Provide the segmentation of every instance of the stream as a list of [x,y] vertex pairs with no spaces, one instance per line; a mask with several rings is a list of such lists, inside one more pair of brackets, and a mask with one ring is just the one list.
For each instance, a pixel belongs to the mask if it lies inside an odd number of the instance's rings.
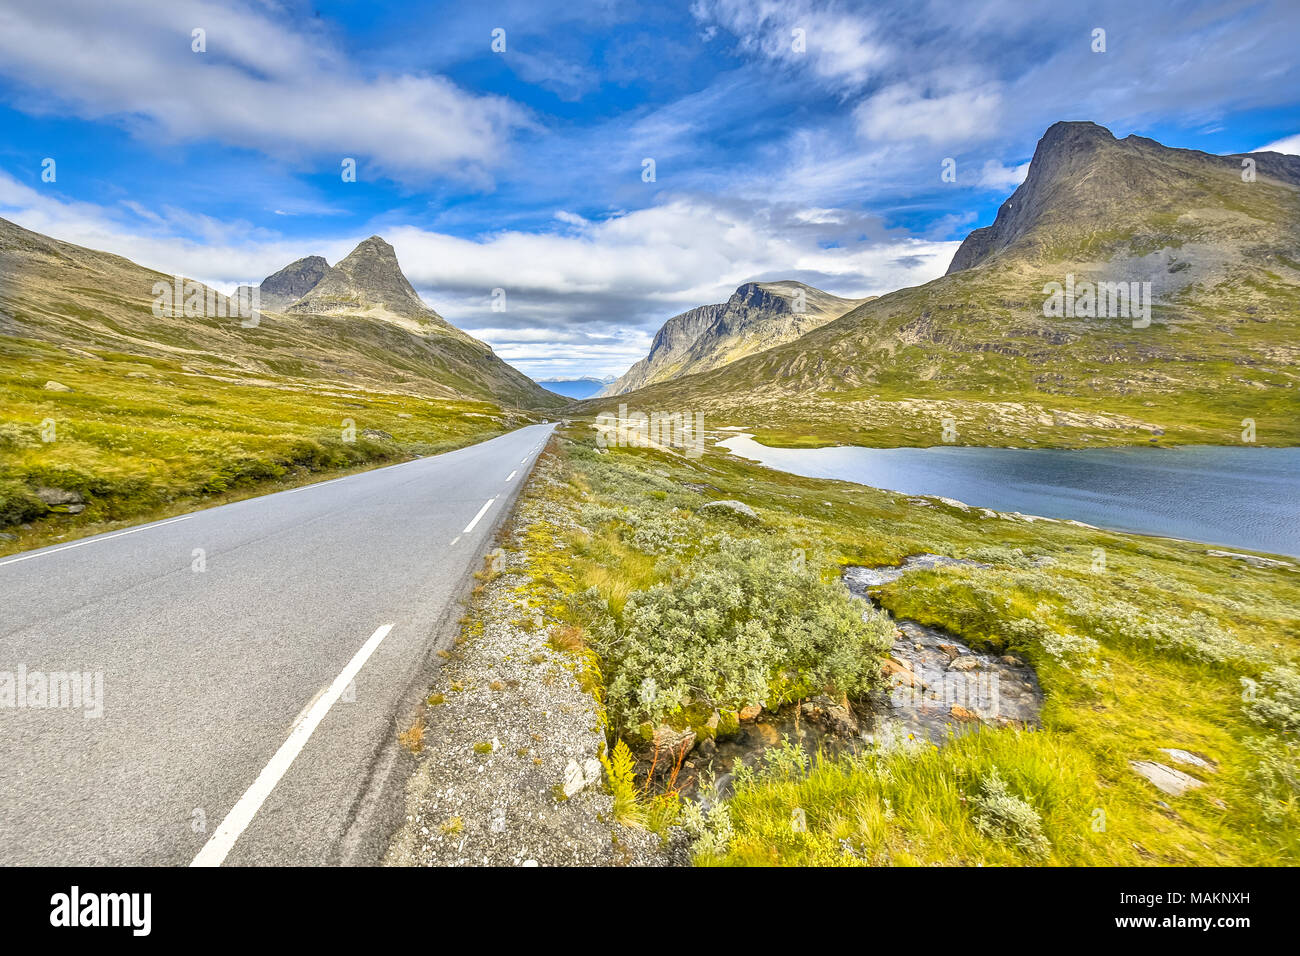
[[[848,716],[834,702],[819,698],[773,712],[764,711],[753,721],[741,722],[739,734],[716,744],[716,753],[705,759],[693,754],[684,763],[683,795],[694,794],[700,773],[713,773],[719,793],[727,792],[736,763],[761,764],[764,752],[787,738],[811,755],[820,751],[832,757],[876,747],[888,748],[907,741],[928,740],[937,745],[982,725],[1036,727],[1044,697],[1033,668],[1017,658],[977,653],[959,639],[942,630],[905,620],[897,622],[896,639],[883,667],[891,688],[854,702]],[[977,563],[927,553],[909,557],[898,567],[847,567],[842,580],[855,598],[879,607],[871,592],[913,570],[945,565],[973,565]]]

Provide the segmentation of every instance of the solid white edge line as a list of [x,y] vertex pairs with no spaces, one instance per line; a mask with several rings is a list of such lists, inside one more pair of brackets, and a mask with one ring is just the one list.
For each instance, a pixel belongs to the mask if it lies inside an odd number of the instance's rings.
[[463,531],[462,534],[466,534],[470,533],[495,501],[495,496],[485,503]]
[[353,657],[324,694],[319,697],[304,716],[293,727],[288,737],[256,779],[231,810],[192,862],[191,866],[220,866],[237,841],[333,705],[355,678],[368,659],[394,626],[387,623],[374,632]]
[[43,550],[13,557],[0,561],[0,567],[11,564],[64,551],[115,538],[190,519],[195,516],[191,514],[145,525],[100,537],[94,537],[60,546],[49,550]]

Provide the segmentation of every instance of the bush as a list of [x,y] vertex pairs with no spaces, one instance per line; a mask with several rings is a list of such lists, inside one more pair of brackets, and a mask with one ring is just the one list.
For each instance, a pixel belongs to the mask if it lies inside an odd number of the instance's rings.
[[1300,729],[1300,673],[1293,669],[1279,666],[1264,673],[1260,681],[1260,686],[1255,695],[1246,701],[1245,710],[1252,719],[1270,728],[1284,732],[1294,732]]
[[[723,536],[717,539],[716,547],[683,565],[679,579],[630,594],[624,606],[622,626],[600,649],[613,674],[608,699],[611,713],[625,725],[664,718],[695,701],[730,710],[761,702],[773,706],[824,690],[856,696],[867,692],[878,681],[880,656],[892,645],[894,626],[887,616],[853,599],[839,582],[827,583],[810,566],[790,561],[790,552],[759,541]],[[641,693],[648,678],[654,694]]]
[[974,810],[973,823],[978,831],[984,835],[1003,842],[1007,842],[1035,858],[1045,858],[1050,854],[1051,846],[1043,830],[1042,821],[1034,806],[1012,793],[995,766],[981,782],[981,793],[970,798]]
[[47,505],[22,483],[11,481],[0,481],[0,528],[23,523],[44,515],[48,510]]

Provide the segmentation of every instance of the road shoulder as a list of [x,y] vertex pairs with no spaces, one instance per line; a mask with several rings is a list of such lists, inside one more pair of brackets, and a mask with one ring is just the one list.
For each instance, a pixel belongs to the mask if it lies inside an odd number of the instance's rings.
[[405,818],[384,858],[385,865],[661,865],[670,861],[655,834],[623,826],[613,821],[613,799],[606,787],[601,759],[606,746],[604,710],[598,698],[599,679],[589,671],[595,662],[564,649],[562,625],[546,613],[555,598],[528,544],[572,521],[536,492],[554,481],[555,461],[544,452],[501,535],[502,548],[489,555],[459,637],[432,687],[413,730],[406,730],[402,743],[419,752],[417,765],[407,785]]

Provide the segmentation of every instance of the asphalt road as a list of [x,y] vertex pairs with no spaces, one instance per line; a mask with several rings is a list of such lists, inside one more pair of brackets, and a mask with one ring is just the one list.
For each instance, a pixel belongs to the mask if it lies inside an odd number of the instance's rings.
[[[0,559],[0,864],[314,865],[375,862],[400,812],[405,759],[395,741],[398,720],[411,712],[437,667],[436,649],[453,633],[468,582],[554,425],[536,425],[460,450],[206,510],[151,524]],[[83,674],[81,707],[48,705],[72,703],[71,682],[59,686],[51,673]]]

